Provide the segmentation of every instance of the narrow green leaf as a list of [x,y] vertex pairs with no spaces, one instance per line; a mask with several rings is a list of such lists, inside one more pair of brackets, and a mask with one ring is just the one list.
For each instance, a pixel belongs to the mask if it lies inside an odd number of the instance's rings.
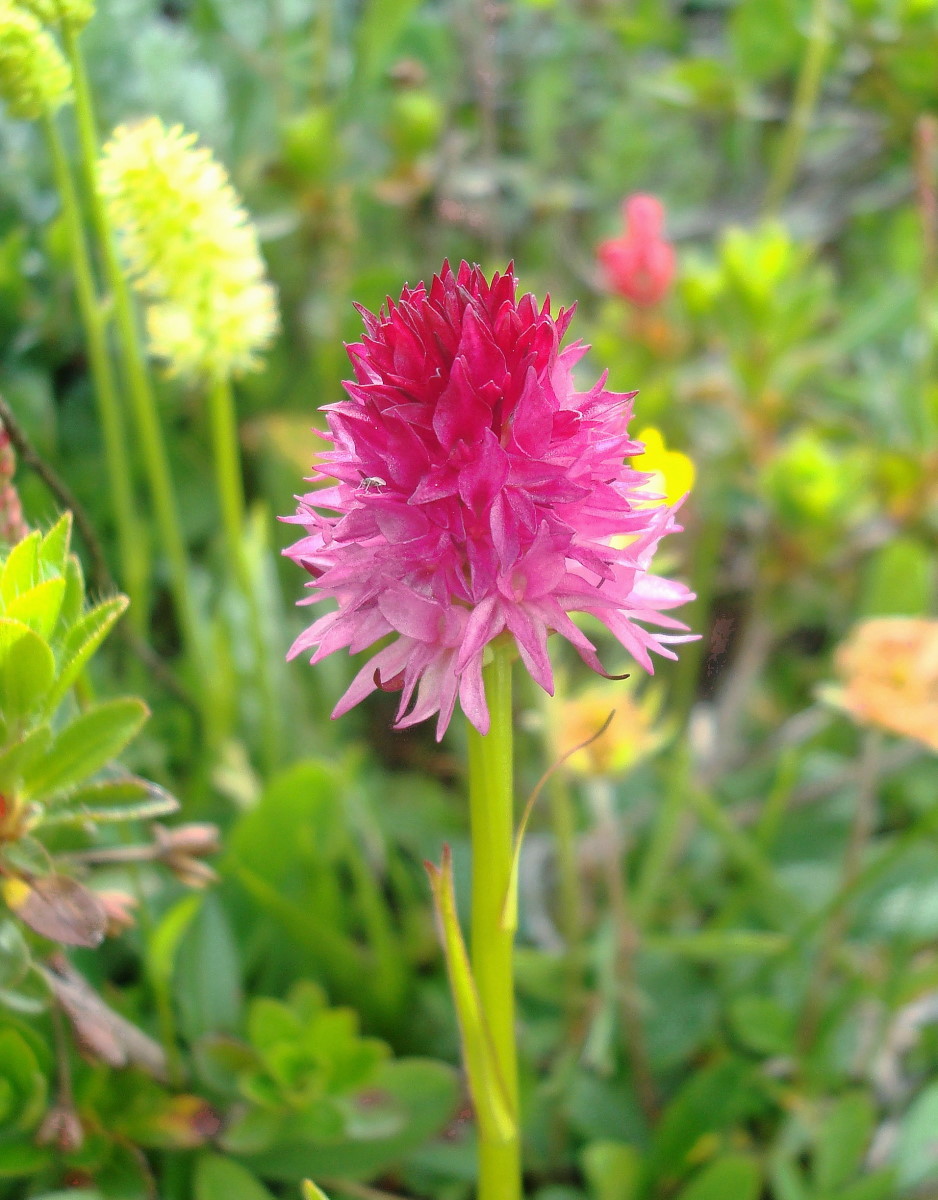
[[203,898],[200,894],[186,895],[164,914],[149,940],[146,961],[148,975],[155,985],[167,986],[171,979],[177,950],[184,933],[200,908]]
[[64,573],[66,581],[66,590],[60,617],[63,628],[69,628],[79,620],[85,601],[85,590],[83,574],[79,559],[72,555],[67,558]]
[[56,811],[37,822],[37,827],[46,828],[52,826],[95,824],[113,824],[131,821],[149,821],[177,812],[180,804],[172,797],[166,794],[165,798],[143,799],[136,803],[116,804],[112,807],[104,807],[89,805],[74,807],[70,800],[67,808]]
[[60,732],[46,758],[23,780],[26,794],[40,799],[82,783],[116,756],[137,733],[149,715],[148,707],[138,698],[120,698],[96,705],[80,715]]
[[448,846],[444,848],[440,867],[427,863],[435,909],[438,919],[453,999],[460,1028],[464,1059],[470,1087],[480,1127],[490,1141],[507,1141],[515,1134],[515,1119],[498,1067],[490,1032],[486,1024],[456,912],[451,856]]
[[116,596],[98,605],[83,616],[70,628],[62,646],[61,655],[61,669],[47,703],[47,711],[51,712],[58,705],[115,623],[128,607],[130,601],[124,596]]
[[4,607],[19,594],[39,582],[38,569],[38,551],[42,535],[36,530],[11,549],[0,572],[0,602]]
[[110,778],[103,778],[70,791],[63,801],[74,814],[85,807],[107,811],[111,806],[115,809],[146,804],[158,810],[156,815],[166,815],[179,811],[179,801],[159,785],[135,775],[123,774]]
[[303,1181],[301,1186],[302,1196],[302,1200],[329,1200],[327,1194],[309,1179]]
[[58,621],[62,606],[66,586],[64,577],[60,576],[39,583],[16,596],[6,607],[6,616],[20,621],[29,626],[44,639],[49,639]]
[[21,622],[0,616],[0,710],[9,725],[15,724],[34,711],[49,694],[55,675],[55,663],[51,648],[34,630]]
[[70,544],[73,521],[71,512],[66,510],[42,538],[38,551],[39,566],[49,572],[60,574],[64,572]]
[[6,748],[0,756],[0,793],[9,793],[18,790],[22,778],[45,753],[52,739],[52,734],[48,725],[41,725],[29,732]]

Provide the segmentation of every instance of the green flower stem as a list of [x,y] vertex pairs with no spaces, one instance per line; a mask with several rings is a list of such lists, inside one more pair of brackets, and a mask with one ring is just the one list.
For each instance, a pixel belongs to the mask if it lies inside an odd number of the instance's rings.
[[131,600],[130,619],[137,633],[143,634],[147,624],[147,557],[145,533],[136,510],[125,426],[107,343],[106,318],[97,297],[91,261],[83,227],[80,208],[64,147],[53,119],[47,116],[43,121],[73,264],[77,303],[85,333],[98,410],[104,437],[105,459],[118,542],[122,581]]
[[268,771],[278,764],[280,739],[277,698],[271,675],[271,656],[267,653],[261,612],[256,591],[252,585],[249,565],[245,550],[245,507],[235,405],[230,380],[224,377],[214,380],[209,389],[209,402],[216,481],[227,553],[238,585],[246,603],[255,660],[254,666],[261,699],[261,740],[264,765]]
[[[471,963],[482,1012],[490,1034],[493,1053],[506,1098],[517,1123],[519,1096],[514,1022],[513,931],[505,928],[504,911],[511,876],[514,833],[513,792],[513,736],[511,702],[511,647],[497,645],[492,662],[485,669],[486,694],[491,717],[490,732],[484,737],[469,727],[469,787],[472,858]],[[521,1193],[520,1136],[517,1131],[508,1141],[490,1141],[480,1130],[478,1200],[519,1200]]]
[[825,62],[830,40],[831,0],[812,0],[805,54],[797,81],[791,110],[766,193],[765,210],[767,215],[775,214],[787,194],[796,174],[805,137],[820,95]]
[[165,444],[139,333],[131,294],[117,255],[113,231],[97,188],[98,139],[90,89],[76,30],[65,24],[62,28],[62,37],[72,68],[82,172],[93,225],[100,246],[106,278],[112,294],[118,337],[123,353],[130,395],[160,536],[169,564],[171,586],[183,638],[197,677],[206,680],[209,675],[191,591],[188,556],[179,518]]

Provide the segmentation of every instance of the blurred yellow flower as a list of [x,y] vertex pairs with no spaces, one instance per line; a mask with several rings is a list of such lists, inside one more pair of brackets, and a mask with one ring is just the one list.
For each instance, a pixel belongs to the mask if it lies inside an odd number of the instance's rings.
[[667,449],[663,436],[659,430],[653,427],[647,427],[639,432],[637,439],[645,444],[645,452],[633,460],[635,469],[651,473],[654,477],[643,486],[651,495],[663,495],[670,506],[683,498],[692,488],[696,475],[695,465],[689,456],[679,451]]
[[268,282],[255,231],[228,178],[226,170],[179,125],[169,129],[153,117],[141,123],[118,127],[103,152],[99,183],[137,289],[148,299],[147,328],[152,353],[166,362],[171,373],[193,378],[218,379],[258,368],[260,355],[280,327],[273,286]]
[[914,617],[897,616],[872,618],[860,623],[836,652],[835,663],[842,686],[829,695],[857,721],[921,741],[931,749],[938,751],[938,620]]
[[566,760],[565,767],[578,775],[605,776],[623,773],[662,746],[668,732],[659,720],[661,705],[661,692],[647,687],[640,698],[636,698],[634,686],[622,681],[613,690],[608,684],[587,688],[555,706],[554,748],[558,758],[596,735],[614,708],[615,713],[609,726],[602,735]]
[[33,119],[51,116],[68,98],[72,81],[71,71],[56,43],[32,13],[21,9],[7,0],[0,0],[0,96],[5,101],[11,115],[18,118]]
[[75,30],[79,30],[84,27],[95,13],[95,0],[15,0],[18,7],[31,13],[41,22],[48,25],[64,24]]

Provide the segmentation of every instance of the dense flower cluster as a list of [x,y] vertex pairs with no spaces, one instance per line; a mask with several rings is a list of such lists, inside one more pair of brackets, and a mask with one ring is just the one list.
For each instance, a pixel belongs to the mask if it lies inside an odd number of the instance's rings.
[[68,98],[72,81],[71,70],[54,40],[42,27],[37,17],[7,0],[0,0],[0,94],[13,116],[25,119],[36,119],[53,114]]
[[249,371],[258,365],[258,357],[275,335],[279,325],[274,289],[267,281],[255,231],[222,166],[178,126],[168,129],[155,117],[141,123],[117,128],[104,151],[100,167],[100,187],[121,238],[121,246],[139,291],[148,299],[147,327],[152,353],[166,362],[171,373],[196,378],[218,378]]
[[637,193],[625,199],[622,206],[624,232],[619,236],[602,242],[597,249],[597,255],[607,287],[640,307],[651,307],[659,303],[668,293],[674,278],[676,266],[674,248],[663,236],[664,211],[660,202],[653,196]]
[[341,715],[377,688],[402,688],[397,726],[407,726],[438,713],[437,736],[445,731],[457,702],[482,733],[489,725],[481,672],[486,645],[502,635],[511,636],[530,675],[549,693],[553,685],[546,638],[553,630],[569,640],[592,669],[603,672],[593,644],[570,618],[571,612],[592,613],[649,672],[649,650],[675,657],[665,644],[687,636],[648,632],[642,621],[678,631],[687,628],[663,613],[691,598],[685,586],[648,573],[658,540],[676,527],[672,507],[647,504],[646,476],[624,461],[643,450],[628,434],[632,396],[607,391],[604,377],[586,392],[576,390],[572,369],[587,347],[559,346],[573,312],[561,310],[556,319],[529,294],[516,300],[513,269],[487,282],[479,268],[462,263],[455,274],[447,263],[430,285],[409,288],[377,316],[362,309],[366,336],[348,349],[356,379],[346,384],[348,399],[326,407],[332,449],[323,454],[312,483],[332,483],[300,498],[298,513],[287,519],[306,527],[306,536],[285,552],[312,575],[310,604],[331,598],[338,606],[315,621],[295,642],[290,657],[312,649],[312,663],[346,647],[352,654],[394,634],[363,666],[332,714]]
[[51,25],[64,24],[76,30],[82,29],[94,15],[96,7],[94,0],[16,0],[17,6],[31,13],[44,24]]

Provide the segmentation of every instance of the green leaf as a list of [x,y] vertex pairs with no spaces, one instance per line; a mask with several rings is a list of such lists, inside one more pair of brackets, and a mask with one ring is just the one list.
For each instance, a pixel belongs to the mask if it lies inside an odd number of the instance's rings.
[[56,626],[61,611],[66,585],[64,577],[60,576],[43,581],[16,596],[6,607],[6,616],[20,621],[29,626],[44,639],[49,640]]
[[12,919],[0,920],[0,988],[6,989],[13,988],[23,980],[30,966],[30,956],[29,949],[18,924]]
[[111,823],[133,820],[150,820],[178,812],[180,805],[176,798],[154,783],[135,776],[124,776],[112,779],[102,779],[69,792],[65,801],[55,803],[54,811],[42,816],[38,824],[44,827],[54,825],[86,822]]
[[147,943],[147,973],[155,985],[166,987],[171,980],[177,951],[183,935],[196,914],[203,901],[202,895],[186,895],[164,914]]
[[840,1098],[829,1110],[821,1123],[813,1163],[814,1180],[818,1191],[822,1193],[833,1192],[850,1181],[861,1170],[864,1156],[875,1126],[876,1115],[873,1103],[868,1094],[854,1093]]
[[770,996],[750,993],[745,993],[731,1000],[729,1008],[730,1023],[735,1034],[746,1047],[762,1054],[775,1055],[792,1053],[795,1037],[794,1021],[791,1011]]
[[40,799],[83,782],[113,759],[137,733],[149,715],[148,707],[138,698],[119,698],[90,707],[61,731],[42,763],[27,776],[23,786],[28,794]]
[[356,63],[357,84],[367,87],[375,81],[382,68],[391,56],[411,14],[417,8],[418,0],[370,0],[358,24]]
[[761,1190],[761,1173],[756,1161],[744,1155],[727,1155],[708,1164],[678,1196],[677,1200],[730,1200],[758,1200]]
[[633,1200],[637,1196],[641,1173],[640,1155],[635,1147],[621,1142],[599,1141],[587,1145],[582,1154],[583,1169],[594,1200]]
[[899,615],[922,616],[930,611],[935,592],[935,561],[933,552],[912,536],[893,537],[870,558],[863,576],[858,616],[865,617]]
[[130,601],[124,596],[116,596],[98,605],[75,622],[69,630],[62,645],[60,656],[61,668],[53,690],[47,703],[47,711],[52,712],[74,683],[90,658],[118,619],[127,609]]
[[273,1200],[272,1193],[247,1169],[232,1159],[212,1154],[206,1154],[199,1157],[195,1171],[194,1200]]
[[39,582],[38,567],[38,551],[42,535],[38,531],[34,531],[12,548],[0,572],[0,602],[4,607],[18,595],[32,587]]
[[935,1155],[935,1131],[938,1126],[938,1083],[932,1083],[916,1097],[902,1120],[892,1157],[896,1170],[896,1179],[899,1191],[916,1188],[925,1183],[938,1179],[938,1160]]
[[210,1032],[233,1032],[240,1027],[243,1004],[240,962],[237,947],[228,917],[217,895],[207,894],[193,920],[189,922],[179,943],[174,972],[174,990],[184,1036],[191,1042]]
[[302,1200],[330,1200],[326,1193],[310,1180],[307,1179],[302,1182],[301,1188],[302,1196]]
[[26,734],[7,748],[0,756],[0,793],[8,794],[18,790],[22,778],[45,753],[52,739],[52,733],[47,725],[41,725]]
[[38,559],[41,567],[45,568],[47,574],[64,574],[70,544],[73,520],[71,511],[65,511],[42,538],[38,551]]
[[30,714],[47,698],[55,676],[55,663],[51,648],[34,630],[22,622],[3,617],[0,620],[0,710],[8,724],[15,724]]
[[66,589],[60,619],[64,628],[69,628],[76,623],[81,615],[85,600],[85,589],[82,569],[77,556],[71,555],[66,560],[65,569]]
[[402,1119],[400,1129],[389,1136],[351,1139],[332,1145],[314,1145],[308,1141],[282,1142],[256,1155],[238,1155],[239,1159],[261,1176],[275,1180],[298,1182],[309,1177],[367,1179],[404,1158],[439,1132],[450,1120],[458,1103],[459,1089],[456,1072],[443,1063],[418,1059],[404,1059],[384,1064],[369,1089],[369,1095],[386,1094],[387,1100],[399,1108]]
[[30,1142],[17,1141],[17,1142],[0,1145],[0,1178],[12,1178],[33,1175],[48,1166],[52,1160],[51,1151],[46,1148],[37,1146]]
[[11,1123],[17,1130],[30,1130],[39,1122],[45,1110],[48,1090],[47,1081],[31,1048],[24,1038],[13,1028],[1,1028],[0,1033],[0,1079],[8,1084],[9,1111],[0,1113],[0,1119],[4,1124]]
[[656,1133],[647,1173],[648,1179],[679,1178],[690,1164],[689,1154],[704,1135],[723,1131],[758,1108],[757,1094],[751,1082],[754,1067],[737,1059],[729,1059],[701,1069],[688,1080],[665,1110]]
[[893,1200],[898,1191],[894,1169],[888,1168],[869,1173],[849,1186],[842,1189],[836,1194],[836,1200]]

